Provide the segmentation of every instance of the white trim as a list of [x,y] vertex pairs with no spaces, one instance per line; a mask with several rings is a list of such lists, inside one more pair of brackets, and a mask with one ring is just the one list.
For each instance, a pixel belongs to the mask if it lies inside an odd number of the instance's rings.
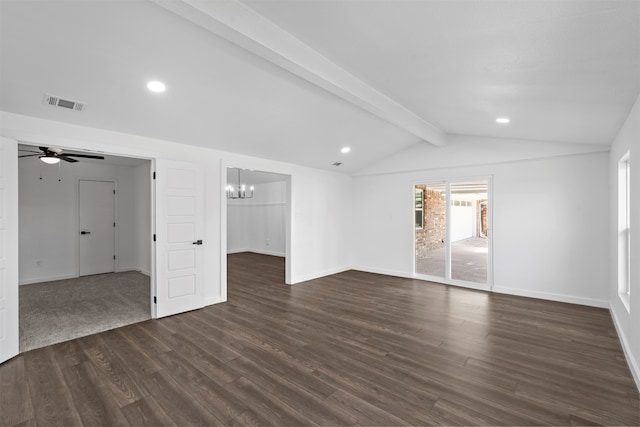
[[18,162],[17,141],[1,137],[0,142],[0,364],[19,354],[19,257],[18,247],[19,243],[18,228],[19,223],[18,202],[19,197],[18,178]]
[[625,308],[627,312],[627,314],[630,314],[630,294],[625,292],[621,293],[620,292],[617,294],[620,301]]
[[534,298],[554,301],[602,308],[609,308],[609,302],[605,300],[600,300],[553,293],[534,291],[498,286],[494,286],[492,291],[499,293]]
[[489,285],[462,281],[448,280],[438,277],[418,274],[414,274],[397,271],[373,268],[361,266],[354,266],[353,270],[361,271],[371,273],[391,276],[427,282],[431,282],[444,285],[453,286],[469,289],[485,291],[489,292],[491,290]]
[[280,257],[285,258],[287,255],[283,252],[272,251],[256,249],[247,248],[245,249],[236,249],[227,251],[227,254],[234,254],[247,252],[265,255]]
[[414,274],[412,278],[419,280],[432,282],[447,285],[477,290],[487,291],[491,291],[492,287],[488,284],[485,284],[473,282],[450,279],[441,278],[436,276],[432,276],[421,274]]
[[[247,252],[251,252],[252,250],[248,248],[242,248],[238,249],[226,250],[226,254],[233,254]],[[224,251],[221,252],[225,253]]]
[[494,292],[516,296],[520,296],[581,305],[590,306],[601,308],[609,308],[609,303],[604,300],[600,300],[550,293],[524,290],[506,287],[494,286],[492,291],[489,285],[476,284],[469,282],[446,281],[440,278],[423,275],[413,275],[405,272],[367,267],[363,266],[353,266],[353,270],[361,271],[371,273],[432,282],[447,285],[489,292]]
[[206,297],[204,300],[204,306],[212,305],[221,303],[226,302],[226,298],[224,298],[220,296],[216,296],[212,297]]
[[150,233],[149,237],[150,253],[150,297],[151,319],[157,319],[157,304],[155,303],[157,294],[157,281],[156,239],[153,237],[156,236],[156,181],[155,177],[156,171],[156,158],[151,158],[150,161],[151,162],[149,171],[150,189],[150,216]]
[[286,253],[282,252],[265,250],[253,249],[251,249],[247,251],[249,252],[272,256],[281,257],[285,258],[286,257]]
[[405,272],[393,270],[374,268],[363,266],[353,266],[353,270],[365,272],[369,273],[385,275],[404,278],[411,279],[415,279],[414,275]]
[[[71,274],[67,275],[63,275],[36,278],[34,279],[20,280],[19,283],[20,286],[25,285],[40,283],[72,279],[79,278],[80,276],[76,274]],[[151,273],[145,270],[137,269],[133,267],[128,267],[124,268],[120,268],[113,273],[120,273],[124,272],[135,271],[150,277]],[[99,273],[102,274],[113,274],[108,272],[106,273]]]
[[75,274],[67,274],[69,275],[64,275],[44,277],[37,278],[24,280],[19,280],[19,285],[27,285],[31,284],[48,282],[55,281],[79,278],[79,275]]
[[352,269],[349,267],[342,267],[328,270],[321,272],[313,273],[295,277],[294,281],[289,285],[293,285],[312,280],[332,275],[340,273],[347,271]]
[[621,342],[623,350],[626,360],[636,384],[639,392],[640,390],[640,366],[637,364],[636,359],[633,355],[627,339],[620,324],[613,305],[612,304],[609,308],[617,334]]
[[[221,301],[227,301],[228,295],[228,282],[227,262],[228,230],[227,219],[228,201],[225,190],[227,179],[227,172],[230,165],[224,158],[221,158],[219,174],[220,178],[219,197],[219,204],[220,208],[219,215],[220,254],[219,266],[220,296]],[[205,300],[205,306],[210,304]]]
[[[114,272],[116,273],[129,272],[136,271],[134,272],[139,272],[141,271],[134,267],[129,266],[131,267],[123,267],[119,268]],[[110,274],[108,273],[103,273],[106,274]]]

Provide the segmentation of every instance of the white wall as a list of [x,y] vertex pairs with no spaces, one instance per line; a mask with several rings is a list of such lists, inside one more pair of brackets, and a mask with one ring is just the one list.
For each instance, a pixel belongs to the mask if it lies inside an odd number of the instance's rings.
[[134,200],[134,171],[133,167],[83,161],[76,163],[61,162],[60,166],[43,164],[37,157],[19,159],[19,281],[23,284],[68,278],[78,276],[79,255],[78,248],[78,180],[83,179],[93,179],[115,181],[117,186],[117,202],[116,271],[136,270]]
[[270,182],[272,183],[255,184],[254,198],[248,199],[227,199],[227,253],[243,252],[247,251],[277,256],[285,256],[286,242],[286,211],[287,207],[286,194],[286,182]]
[[372,164],[359,171],[353,175],[364,175],[443,169],[484,165],[490,165],[525,160],[539,159],[595,152],[609,152],[609,145],[579,144],[483,137],[459,135],[449,135],[447,146],[437,147],[430,144],[418,144],[389,157],[380,162]]
[[469,178],[493,176],[493,237],[494,291],[599,306],[607,306],[608,294],[603,284],[607,279],[609,242],[604,225],[608,220],[608,208],[606,203],[608,192],[607,153],[593,153],[508,163],[405,173],[359,176],[354,178],[354,206],[372,206],[365,215],[359,215],[354,222],[354,266],[362,270],[411,277],[413,255],[413,184],[441,178]]
[[259,170],[290,176],[291,224],[291,235],[285,236],[290,243],[287,247],[290,273],[287,278],[289,283],[295,283],[349,269],[351,262],[351,178],[344,174],[314,169],[276,161],[241,155],[151,138],[75,125],[4,112],[0,112],[0,134],[11,139],[30,142],[34,145],[51,146],[72,149],[85,149],[133,157],[168,159],[191,162],[203,165],[205,172],[205,212],[206,218],[204,242],[205,272],[205,304],[212,304],[226,299],[226,201],[224,197],[224,188],[226,181],[226,167],[231,166]]
[[[640,160],[640,97],[638,97],[631,112],[612,145],[609,160],[610,204],[610,224],[609,228],[610,248],[610,257],[609,296],[611,311],[629,363],[637,385],[640,389]],[[625,308],[618,295],[618,241],[618,209],[617,191],[618,163],[621,157],[630,149],[631,159],[631,255],[630,296],[630,312]]]
[[134,168],[134,222],[135,244],[135,269],[147,275],[150,275],[151,267],[151,189],[150,162],[148,161]]
[[[350,176],[343,174],[229,153],[224,153],[223,166],[250,169],[290,176],[289,180],[287,200],[290,200],[291,224],[291,236],[286,236],[287,264],[288,272],[287,283],[292,284],[301,282],[347,270],[351,267],[352,209],[352,180]],[[226,181],[226,171],[223,177]]]

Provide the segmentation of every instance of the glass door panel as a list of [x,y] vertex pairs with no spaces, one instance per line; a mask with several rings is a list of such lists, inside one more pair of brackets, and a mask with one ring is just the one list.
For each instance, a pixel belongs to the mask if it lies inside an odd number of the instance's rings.
[[445,266],[446,248],[446,184],[442,182],[425,185],[418,185],[414,186],[415,198],[415,269],[416,273],[445,278],[446,274]]
[[487,283],[488,249],[488,182],[487,180],[468,182],[454,182],[450,184],[450,224],[451,258],[451,279],[465,281],[483,284]]

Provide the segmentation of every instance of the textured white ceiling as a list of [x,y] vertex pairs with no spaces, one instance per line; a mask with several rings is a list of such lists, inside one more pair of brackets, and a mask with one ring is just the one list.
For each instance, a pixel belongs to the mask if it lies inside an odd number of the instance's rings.
[[[402,1],[336,1],[308,0],[303,2],[287,0],[246,1],[247,5],[354,74],[449,133],[593,144],[610,144],[615,136],[638,94],[640,82],[640,1],[636,0],[517,0],[452,1],[448,0]],[[512,120],[509,126],[496,126],[495,117],[508,116]]]
[[[421,142],[416,136],[382,119],[148,1],[0,1],[0,7],[0,109],[11,112],[185,143],[333,170],[333,161],[343,161],[340,170],[351,173]],[[447,133],[590,144],[610,144],[639,92],[640,1],[593,0],[587,1],[544,0],[496,1],[282,1],[248,1],[244,4],[394,101]],[[51,108],[41,103],[45,92],[88,103],[87,110],[81,113]],[[169,89],[162,95],[149,93],[144,86],[149,79],[162,79]],[[509,126],[497,126],[493,120],[501,114],[512,118]],[[348,156],[338,152],[345,144],[354,148]]]

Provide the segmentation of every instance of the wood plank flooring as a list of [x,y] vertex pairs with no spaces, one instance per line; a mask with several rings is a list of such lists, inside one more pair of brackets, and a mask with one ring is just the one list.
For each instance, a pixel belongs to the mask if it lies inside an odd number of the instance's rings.
[[279,258],[247,253],[229,256],[228,302],[164,319],[152,320],[30,351],[0,365],[0,424],[5,425],[256,425],[265,426],[514,425],[640,425],[638,394],[607,310],[475,291],[419,281],[351,271],[289,287],[283,284],[284,262]]

